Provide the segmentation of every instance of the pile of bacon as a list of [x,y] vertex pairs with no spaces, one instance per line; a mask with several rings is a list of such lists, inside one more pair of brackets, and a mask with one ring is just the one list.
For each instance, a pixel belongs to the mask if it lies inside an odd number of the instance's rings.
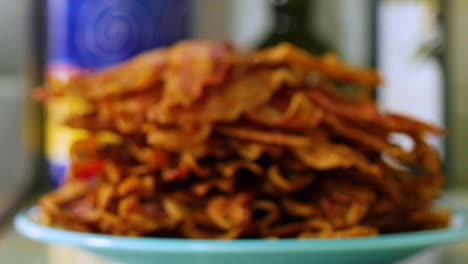
[[[93,74],[82,74],[64,82],[54,79],[49,80],[46,101],[51,102],[72,98],[81,104],[80,110],[70,114],[65,121],[68,126],[87,131],[86,136],[74,143],[71,149],[71,163],[66,182],[58,189],[40,199],[41,223],[71,230],[119,235],[230,239],[239,238],[340,238],[448,227],[450,213],[445,210],[431,210],[432,202],[437,198],[443,184],[440,160],[437,153],[425,140],[426,136],[443,134],[441,129],[401,115],[380,113],[368,95],[381,79],[375,71],[353,68],[345,65],[332,55],[315,57],[289,44],[283,44],[263,50],[241,51],[226,43],[200,41],[185,41],[168,48],[147,52],[124,64]],[[395,135],[412,141],[411,149],[406,149],[390,141]],[[357,96],[349,97],[337,92],[340,87],[353,87]]]

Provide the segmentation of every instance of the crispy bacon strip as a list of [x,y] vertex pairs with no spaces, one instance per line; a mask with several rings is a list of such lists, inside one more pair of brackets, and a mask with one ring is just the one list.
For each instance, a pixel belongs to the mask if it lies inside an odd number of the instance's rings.
[[288,64],[292,66],[298,66],[310,71],[322,74],[329,78],[343,82],[347,82],[368,87],[376,87],[381,81],[381,79],[377,72],[370,70],[366,70],[358,69],[354,67],[350,67],[342,64],[336,56],[331,55],[327,55],[322,58],[317,58],[298,48],[288,43],[283,43],[271,48],[255,52],[252,57],[252,62],[259,64],[275,65],[280,64]]

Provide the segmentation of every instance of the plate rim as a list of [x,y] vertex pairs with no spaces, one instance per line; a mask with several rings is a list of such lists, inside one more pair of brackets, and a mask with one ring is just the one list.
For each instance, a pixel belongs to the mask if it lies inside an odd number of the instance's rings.
[[191,239],[171,238],[133,238],[129,237],[77,232],[54,228],[42,225],[33,221],[30,216],[38,211],[37,206],[20,211],[14,218],[14,225],[17,232],[32,240],[49,244],[58,244],[92,250],[120,250],[138,252],[148,252],[171,253],[181,252],[190,253],[254,253],[325,252],[360,251],[358,250],[374,251],[398,249],[417,249],[451,244],[468,240],[468,210],[453,210],[453,217],[463,217],[462,226],[445,229],[422,231],[394,234],[387,234],[374,237],[366,237],[339,239],[281,239],[275,240],[257,239],[221,240]]

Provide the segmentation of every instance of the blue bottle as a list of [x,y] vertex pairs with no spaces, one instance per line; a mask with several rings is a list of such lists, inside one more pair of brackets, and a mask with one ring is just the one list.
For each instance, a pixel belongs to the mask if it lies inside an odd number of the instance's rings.
[[[180,40],[189,38],[191,34],[193,4],[191,0],[47,0],[47,74],[56,78],[66,78],[78,71],[94,71],[126,60],[145,50],[170,45]],[[51,180],[55,186],[59,185],[64,179],[69,161],[68,153],[71,142],[82,136],[79,131],[75,131],[62,126],[63,116],[71,109],[77,107],[74,102],[66,99],[59,102],[55,102],[48,106],[46,126],[46,152]]]

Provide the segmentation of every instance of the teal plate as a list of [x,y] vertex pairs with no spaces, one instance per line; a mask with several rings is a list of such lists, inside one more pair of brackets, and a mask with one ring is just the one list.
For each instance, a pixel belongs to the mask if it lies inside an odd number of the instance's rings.
[[15,218],[15,226],[18,232],[31,239],[42,242],[80,248],[115,263],[136,264],[151,264],[155,263],[168,264],[198,264],[239,263],[243,264],[300,263],[391,263],[409,256],[421,250],[468,240],[468,211],[455,212],[451,227],[444,230],[425,231],[365,238],[356,238],[336,240],[323,240],[311,239],[307,240],[287,239],[274,240],[248,239],[229,241],[154,238],[132,238],[74,232],[51,228],[38,224],[31,219],[37,218],[38,210],[33,208],[18,214]]

